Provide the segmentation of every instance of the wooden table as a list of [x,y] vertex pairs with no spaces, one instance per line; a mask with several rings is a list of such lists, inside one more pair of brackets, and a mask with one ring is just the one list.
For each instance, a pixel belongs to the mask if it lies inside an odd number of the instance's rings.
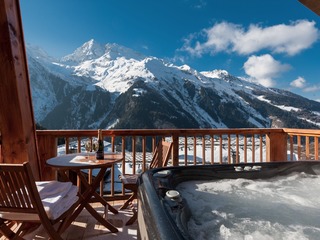
[[[77,175],[79,179],[85,190],[78,192],[79,198],[79,206],[78,206],[70,219],[70,222],[74,221],[83,209],[85,207],[91,215],[112,232],[118,232],[118,229],[114,226],[106,219],[101,216],[90,204],[91,201],[98,202],[104,205],[107,209],[116,214],[118,213],[117,209],[113,208],[103,197],[99,195],[96,191],[100,182],[103,178],[107,169],[114,166],[112,165],[123,160],[123,155],[114,153],[105,153],[103,160],[97,160],[94,154],[89,155],[85,153],[78,153],[76,154],[72,154],[62,155],[52,158],[48,159],[46,162],[47,165],[57,170],[61,176],[65,181],[70,181],[68,174],[70,170],[74,171]],[[89,181],[90,178],[87,178],[83,170],[99,169],[97,174],[93,180],[94,181]]]

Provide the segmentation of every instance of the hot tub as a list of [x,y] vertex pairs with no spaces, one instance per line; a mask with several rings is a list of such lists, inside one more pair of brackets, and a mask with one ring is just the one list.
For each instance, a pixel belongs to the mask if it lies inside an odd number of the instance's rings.
[[[185,167],[173,167],[153,169],[146,172],[139,178],[138,199],[138,234],[141,239],[160,239],[196,239],[190,235],[188,227],[188,223],[191,218],[191,213],[186,194],[182,194],[177,188],[182,184],[187,184],[191,181],[215,181],[235,179],[244,179],[248,181],[268,181],[278,177],[287,177],[295,173],[304,174],[317,177],[320,173],[320,161],[296,161],[294,162],[256,163],[240,164],[191,166]],[[320,220],[318,220],[319,228],[311,231],[320,231]],[[216,199],[212,197],[212,203]],[[198,240],[203,238],[197,237]]]

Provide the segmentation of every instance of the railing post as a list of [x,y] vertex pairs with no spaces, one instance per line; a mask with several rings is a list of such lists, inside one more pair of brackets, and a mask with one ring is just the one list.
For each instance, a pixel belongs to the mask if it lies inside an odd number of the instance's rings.
[[172,162],[173,166],[179,166],[179,136],[175,135],[173,135],[172,138]]
[[277,132],[271,132],[266,135],[266,150],[267,154],[266,159],[267,162],[286,161],[287,161],[287,134],[284,132],[279,133]]
[[50,167],[47,167],[45,163],[47,159],[57,156],[57,139],[55,136],[47,135],[37,135],[38,145],[38,149],[40,161],[39,165],[41,166],[40,169],[41,180],[52,180],[56,179],[55,171]]

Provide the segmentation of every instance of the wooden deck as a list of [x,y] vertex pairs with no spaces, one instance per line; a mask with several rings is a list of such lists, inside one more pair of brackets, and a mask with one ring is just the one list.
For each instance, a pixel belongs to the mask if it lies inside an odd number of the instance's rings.
[[[138,239],[137,234],[137,230],[138,226],[137,222],[133,223],[132,225],[126,226],[125,223],[132,215],[131,209],[120,210],[118,214],[109,213],[107,217],[120,231],[117,233],[113,233],[100,224],[84,209],[81,213],[67,230],[63,233],[62,238],[68,240],[84,240],[115,239],[121,239],[125,240]],[[48,239],[48,236],[44,230],[41,226],[38,227],[23,237],[27,240],[41,240]],[[102,215],[104,211],[104,207],[100,204],[95,204],[93,205]],[[119,209],[123,202],[119,201],[114,202],[108,202],[112,205],[117,209]],[[1,240],[6,238],[0,238]]]

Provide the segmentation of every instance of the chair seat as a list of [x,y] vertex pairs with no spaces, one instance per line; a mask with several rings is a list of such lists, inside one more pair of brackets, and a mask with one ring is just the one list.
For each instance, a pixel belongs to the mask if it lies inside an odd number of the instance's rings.
[[[46,181],[40,181],[35,183],[38,191],[46,213],[50,220],[54,220],[58,218],[72,206],[79,198],[77,195],[78,190],[76,186],[75,186],[70,182]],[[38,214],[15,212],[0,212],[0,218],[12,220],[29,221],[40,221]]]
[[133,184],[131,185],[136,185],[139,177],[141,175],[135,174],[124,174],[120,176],[121,180],[123,184],[128,185]]
[[139,174],[135,175],[131,174],[124,174],[120,176],[119,176],[125,188],[133,192],[137,191],[138,186],[137,183],[138,179],[140,175]]

